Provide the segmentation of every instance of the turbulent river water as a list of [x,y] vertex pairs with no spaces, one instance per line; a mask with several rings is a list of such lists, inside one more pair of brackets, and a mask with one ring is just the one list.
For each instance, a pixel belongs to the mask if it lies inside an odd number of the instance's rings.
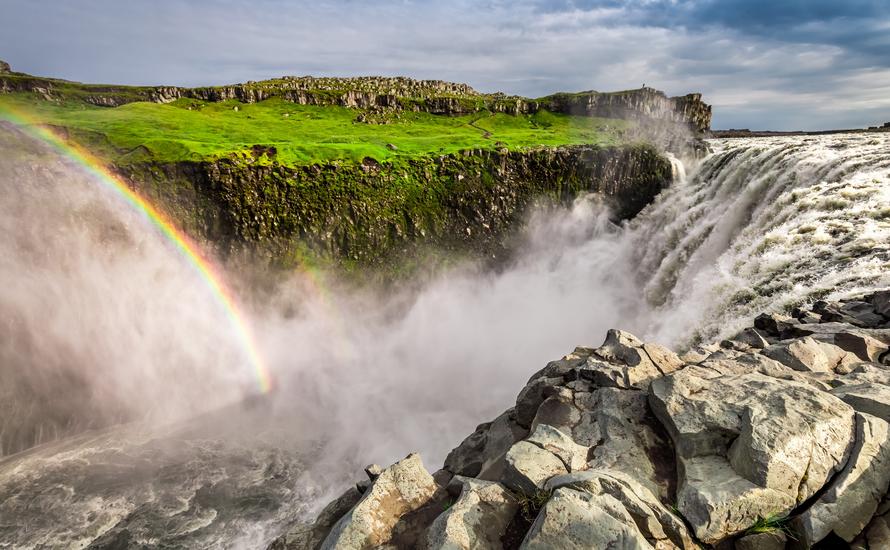
[[5,326],[0,342],[0,444],[0,543],[0,547],[262,547],[290,522],[311,513],[327,494],[360,477],[361,466],[373,461],[385,463],[418,449],[432,471],[473,427],[506,409],[529,374],[578,345],[599,345],[607,328],[619,327],[678,348],[731,335],[761,311],[778,311],[823,298],[839,298],[890,284],[890,133],[714,140],[707,158],[677,166],[677,179],[637,218],[619,227],[611,223],[606,208],[594,198],[579,199],[571,208],[538,210],[529,217],[523,246],[513,265],[495,274],[466,266],[429,281],[412,294],[307,292],[299,279],[284,285],[272,305],[250,310],[261,348],[280,382],[276,394],[238,404],[248,377],[213,304],[192,286],[199,284],[161,239],[109,198],[93,190],[89,178],[12,131],[0,131],[0,217],[5,238],[0,245],[0,313]]

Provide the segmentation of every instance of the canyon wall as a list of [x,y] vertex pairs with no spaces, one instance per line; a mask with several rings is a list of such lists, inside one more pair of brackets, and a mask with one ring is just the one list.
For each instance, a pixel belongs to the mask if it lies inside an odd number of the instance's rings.
[[533,200],[567,203],[582,193],[599,193],[612,205],[617,220],[632,217],[654,198],[671,180],[672,164],[648,144],[605,148],[578,146],[518,151],[467,150],[461,154],[415,159],[397,164],[383,163],[367,158],[360,164],[344,163],[291,167],[266,162],[270,153],[257,150],[257,158],[165,164],[151,163],[129,165],[120,171],[151,199],[161,204],[193,234],[215,244],[224,255],[246,249],[261,253],[277,264],[290,265],[314,257],[347,264],[380,265],[421,243],[449,251],[501,255],[509,248],[509,237]]

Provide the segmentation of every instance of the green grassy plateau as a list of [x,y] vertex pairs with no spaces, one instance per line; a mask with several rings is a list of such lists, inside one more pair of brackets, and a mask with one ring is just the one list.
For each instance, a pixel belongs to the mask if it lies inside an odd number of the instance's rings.
[[696,97],[669,98],[651,89],[612,93],[558,94],[534,100],[501,94],[480,94],[464,84],[383,77],[335,78],[294,77],[206,88],[142,87],[84,84],[11,72],[0,66],[0,120],[5,112],[19,113],[34,123],[53,127],[65,138],[90,150],[173,218],[188,233],[215,246],[221,255],[247,253],[283,266],[330,262],[342,266],[390,266],[414,257],[415,245],[431,246],[450,255],[473,254],[488,258],[503,256],[528,206],[539,200],[566,202],[581,193],[598,192],[613,199],[618,217],[633,216],[670,178],[670,163],[649,144],[640,143],[635,115],[657,111],[677,102],[684,113]]
[[514,115],[484,111],[460,116],[444,116],[422,112],[402,111],[368,114],[371,123],[356,121],[362,110],[336,106],[300,105],[278,98],[247,104],[232,100],[217,102],[183,99],[167,104],[136,102],[116,107],[99,107],[73,99],[47,101],[31,93],[0,94],[0,111],[5,107],[26,113],[37,122],[67,129],[69,137],[119,165],[140,162],[210,161],[247,155],[254,156],[254,146],[274,147],[274,154],[259,155],[259,161],[294,166],[329,162],[334,160],[357,161],[370,157],[379,162],[395,161],[421,156],[449,154],[468,149],[523,149],[532,147],[580,144],[616,145],[623,142],[625,132],[632,123],[623,120],[573,116],[542,111],[531,115]]

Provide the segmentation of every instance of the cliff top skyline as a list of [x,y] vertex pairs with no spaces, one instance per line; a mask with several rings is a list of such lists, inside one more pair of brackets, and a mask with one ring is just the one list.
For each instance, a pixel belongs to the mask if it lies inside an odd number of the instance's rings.
[[464,82],[483,92],[497,91],[535,97],[559,91],[628,89],[645,84],[675,95],[698,91],[714,106],[714,128],[742,127],[770,130],[807,130],[872,126],[890,119],[890,6],[877,0],[789,2],[743,1],[551,1],[537,0],[436,3],[386,0],[372,5],[346,0],[313,3],[260,0],[246,5],[228,0],[165,0],[140,4],[93,0],[71,4],[49,0],[32,2],[1,1],[0,56],[18,70],[80,81],[128,84],[215,85],[287,75],[348,76],[379,74]]

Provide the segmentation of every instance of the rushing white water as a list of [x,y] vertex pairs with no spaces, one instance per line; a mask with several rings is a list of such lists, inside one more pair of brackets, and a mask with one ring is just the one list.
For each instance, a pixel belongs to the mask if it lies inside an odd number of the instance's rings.
[[721,140],[712,142],[715,152],[700,165],[688,179],[678,181],[630,225],[628,246],[634,248],[634,267],[647,301],[653,308],[647,334],[675,345],[687,342],[695,335],[706,339],[730,335],[761,311],[778,311],[826,297],[832,299],[890,285],[890,135],[884,133]]
[[[676,181],[634,220],[619,227],[609,222],[608,210],[593,197],[579,199],[571,209],[542,209],[531,214],[515,264],[497,274],[466,266],[452,270],[412,291],[304,293],[299,280],[286,282],[269,307],[254,312],[260,347],[280,382],[279,391],[257,410],[231,409],[193,424],[163,428],[130,425],[0,460],[0,517],[27,517],[30,531],[0,523],[0,545],[78,546],[93,540],[212,547],[216,544],[260,546],[286,523],[354,479],[367,462],[388,463],[412,450],[421,451],[430,470],[478,424],[505,410],[530,374],[577,345],[598,346],[608,328],[619,327],[675,347],[732,334],[760,312],[890,285],[890,134],[846,135],[712,141],[713,154],[696,164],[674,163]],[[148,411],[161,405],[172,380],[177,400],[187,404],[209,399],[202,378],[220,387],[213,394],[236,393],[227,382],[234,368],[224,339],[200,336],[217,321],[202,296],[184,290],[192,283],[154,235],[131,235],[135,226],[102,199],[86,218],[84,181],[64,192],[43,181],[37,203],[9,189],[28,180],[0,181],[20,204],[9,211],[4,231],[30,246],[7,246],[0,274],[9,287],[0,306],[31,322],[21,325],[28,338],[43,337],[44,351],[32,357],[0,339],[0,352],[18,358],[0,368],[61,369],[47,349],[81,349],[88,336],[88,365],[75,364],[80,355],[66,355],[65,367],[100,372],[101,394]],[[76,258],[59,266],[44,261],[38,280],[17,280],[41,257],[34,236],[49,237],[62,258]],[[9,380],[36,379],[37,414],[66,389],[54,377],[6,374]],[[60,217],[76,232],[60,235],[42,221],[48,215]],[[41,317],[65,321],[66,333],[41,332]],[[112,339],[91,325],[94,319],[114,328]],[[100,231],[111,220],[117,239]],[[65,201],[78,207],[64,219]],[[149,374],[131,377],[130,364]],[[124,295],[108,301],[104,288]],[[34,310],[28,296],[43,297]],[[178,376],[179,361],[189,367]],[[40,281],[52,292],[39,292]]]

